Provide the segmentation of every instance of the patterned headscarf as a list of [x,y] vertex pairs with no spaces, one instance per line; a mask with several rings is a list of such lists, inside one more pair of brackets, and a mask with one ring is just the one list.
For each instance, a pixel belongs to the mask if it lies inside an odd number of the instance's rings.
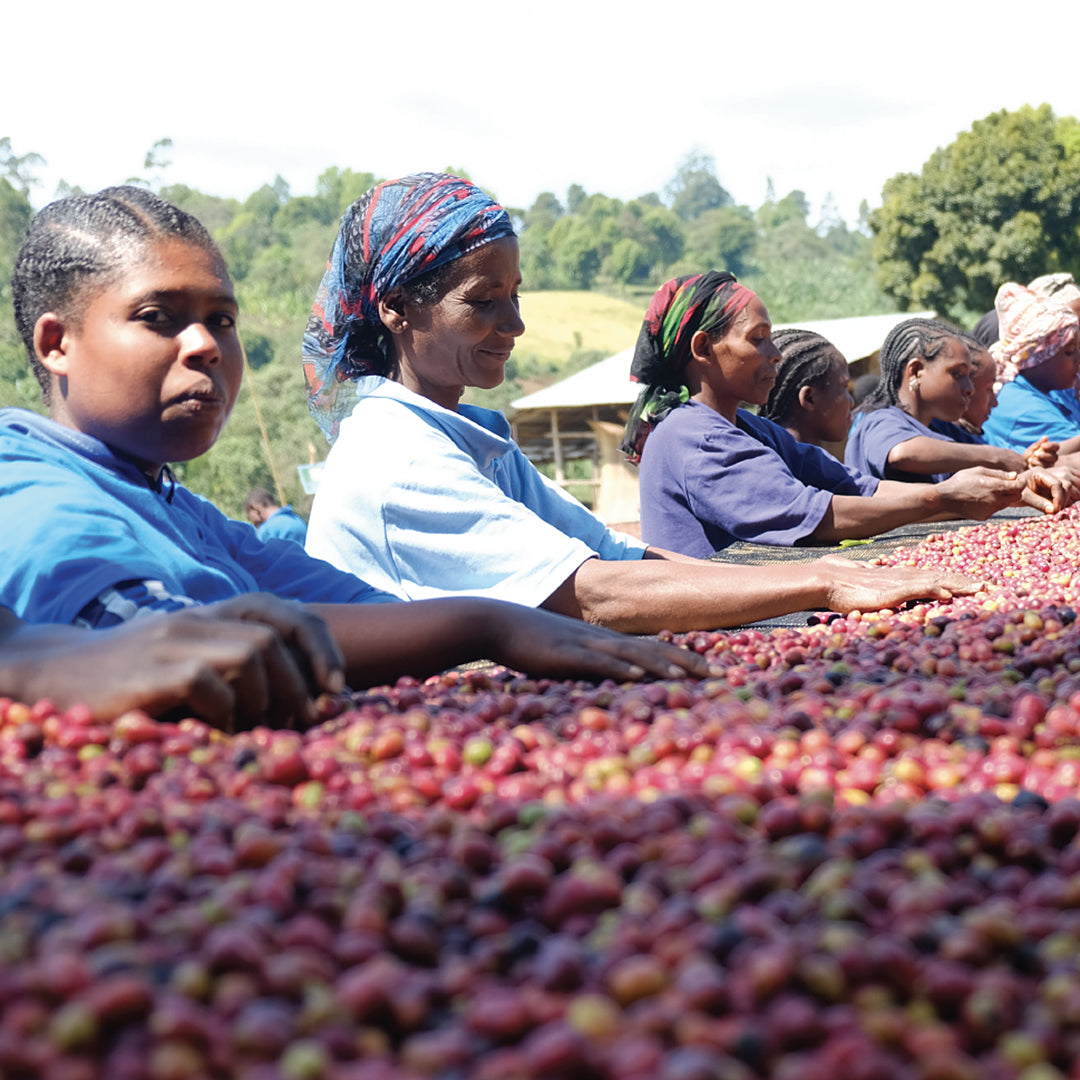
[[996,364],[998,379],[1002,383],[1013,380],[1019,372],[1050,360],[1080,332],[1080,324],[1071,309],[1040,296],[1021,285],[1011,282],[1002,285],[997,294],[995,306],[999,319],[1000,339],[989,347]]
[[1045,298],[1061,306],[1066,306],[1080,298],[1080,287],[1078,287],[1072,274],[1067,272],[1061,272],[1043,275],[1029,282],[1028,288],[1037,295]]
[[640,331],[631,367],[631,379],[645,384],[632,408],[621,449],[633,463],[639,462],[644,445],[653,428],[675,408],[689,399],[689,390],[684,384],[684,372],[691,358],[691,342],[696,331],[723,334],[755,294],[738,283],[734,275],[728,272],[711,271],[705,274],[676,278],[665,283],[652,298]]
[[326,272],[319,287],[303,339],[303,365],[310,409],[329,441],[334,442],[340,422],[350,413],[356,397],[352,380],[368,374],[388,374],[396,359],[391,335],[380,320],[378,305],[392,290],[461,257],[487,243],[514,234],[508,212],[470,181],[448,174],[424,173],[382,183],[362,195],[343,215]]

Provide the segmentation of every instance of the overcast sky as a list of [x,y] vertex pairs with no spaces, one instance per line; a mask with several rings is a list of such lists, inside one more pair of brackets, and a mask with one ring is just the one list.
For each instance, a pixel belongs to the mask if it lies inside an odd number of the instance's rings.
[[[387,176],[459,166],[509,205],[526,206],[544,189],[563,197],[570,183],[623,199],[663,189],[683,157],[695,146],[714,157],[719,178],[738,202],[759,206],[771,176],[778,197],[797,187],[808,193],[815,221],[830,191],[843,217],[854,222],[861,200],[878,205],[883,182],[897,171],[918,171],[931,152],[992,111],[1048,101],[1059,115],[1080,115],[1080,87],[1074,57],[1079,16],[1075,5],[1039,9],[1037,30],[993,15],[1013,8],[942,3],[936,7],[780,0],[740,5],[692,0],[673,5],[556,0],[534,3],[339,2],[275,4],[197,0],[179,4],[60,1],[50,6],[16,1],[0,15],[5,41],[0,68],[0,136],[10,136],[16,153],[39,152],[46,160],[34,203],[47,202],[60,178],[91,190],[141,174],[145,152],[161,136],[175,141],[165,182],[182,182],[214,194],[243,197],[281,173],[295,194],[312,193],[318,173],[332,164]],[[1031,49],[1013,39],[1031,32]]]

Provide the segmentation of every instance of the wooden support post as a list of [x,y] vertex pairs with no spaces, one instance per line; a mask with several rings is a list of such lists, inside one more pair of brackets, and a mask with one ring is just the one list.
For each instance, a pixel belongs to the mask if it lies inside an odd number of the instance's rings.
[[553,409],[550,411],[551,421],[551,435],[553,446],[555,469],[555,480],[560,486],[565,484],[564,464],[558,422],[557,410]]

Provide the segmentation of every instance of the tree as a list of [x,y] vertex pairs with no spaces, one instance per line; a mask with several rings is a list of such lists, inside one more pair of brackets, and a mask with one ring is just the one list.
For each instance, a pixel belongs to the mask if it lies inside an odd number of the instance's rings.
[[0,142],[0,175],[6,178],[24,196],[28,195],[30,188],[40,182],[32,173],[33,169],[46,163],[41,155],[32,152],[22,155],[16,155],[12,148],[10,137],[1,137]]
[[728,270],[740,277],[750,268],[758,241],[758,233],[752,212],[746,206],[724,206],[707,211],[701,215],[686,240],[686,261],[692,272],[709,269]]
[[10,293],[11,272],[21,243],[32,216],[32,210],[27,193],[4,177],[0,177],[0,406],[18,405],[29,408],[41,408],[39,385],[30,368],[24,346],[15,326]]
[[603,261],[601,269],[603,274],[616,283],[626,284],[644,280],[647,275],[650,265],[645,248],[635,240],[624,236],[614,244],[610,253]]
[[678,166],[674,177],[664,190],[671,202],[671,208],[683,221],[692,222],[707,211],[731,205],[734,201],[730,194],[723,188],[716,176],[714,159],[698,148],[690,151]]
[[325,201],[330,219],[336,222],[344,213],[347,208],[366,191],[375,186],[378,181],[373,173],[365,172],[357,173],[350,169],[341,169],[334,166],[327,169],[318,177],[316,185],[316,197]]
[[929,157],[920,174],[900,173],[885,182],[882,205],[870,215],[879,287],[908,308],[930,307],[957,319],[992,307],[998,286],[1008,280],[1026,281],[1043,273],[1060,270],[1080,271],[1080,239],[1075,222],[1080,205],[1080,124],[1072,117],[1057,119],[1049,105],[993,113]]
[[545,233],[551,229],[557,220],[563,216],[564,210],[558,199],[552,192],[545,191],[538,194],[533,203],[524,215],[525,228],[538,230]]

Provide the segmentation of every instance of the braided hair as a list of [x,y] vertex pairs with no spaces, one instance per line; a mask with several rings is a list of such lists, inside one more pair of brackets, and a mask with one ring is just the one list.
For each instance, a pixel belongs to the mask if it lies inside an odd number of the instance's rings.
[[835,346],[820,334],[805,329],[785,328],[772,332],[772,339],[782,355],[775,382],[766,403],[760,410],[760,415],[782,426],[786,423],[799,399],[799,393],[804,386],[822,388],[827,381],[833,359],[837,352]]
[[898,323],[888,334],[881,348],[880,359],[881,376],[875,389],[861,402],[856,411],[867,412],[900,405],[899,392],[906,367],[910,360],[919,357],[929,363],[934,361],[958,335],[959,331],[937,320],[914,318]]
[[220,260],[220,252],[204,226],[195,217],[142,188],[118,185],[93,194],[65,198],[47,205],[32,220],[16,260],[12,278],[12,294],[16,323],[47,405],[50,397],[50,374],[34,353],[34,330],[39,317],[51,311],[78,327],[91,300],[104,288],[119,280],[132,259],[147,247],[163,239],[178,239],[202,248]]

